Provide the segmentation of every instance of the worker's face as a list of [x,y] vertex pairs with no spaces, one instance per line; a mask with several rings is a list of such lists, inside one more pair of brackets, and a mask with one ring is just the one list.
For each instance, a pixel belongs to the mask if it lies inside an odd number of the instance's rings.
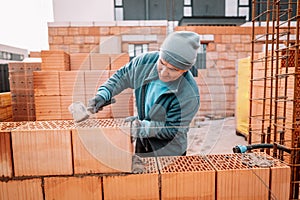
[[157,68],[160,80],[164,82],[168,82],[173,81],[179,78],[183,73],[187,71],[188,70],[183,70],[179,69],[163,60],[164,59],[159,58],[157,66]]

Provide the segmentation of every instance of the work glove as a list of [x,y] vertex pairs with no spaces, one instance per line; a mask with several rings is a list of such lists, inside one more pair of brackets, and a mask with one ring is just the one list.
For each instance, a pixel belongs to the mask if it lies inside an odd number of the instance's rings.
[[144,120],[143,121],[139,120],[137,116],[130,116],[125,119],[125,122],[129,122],[131,123],[130,132],[132,137],[135,138],[145,138],[149,137],[149,133],[148,128],[150,124],[150,121]]
[[104,105],[105,105],[106,101],[105,100],[102,96],[98,95],[96,95],[96,96],[89,100],[87,110],[93,114],[99,112],[97,111],[102,110]]

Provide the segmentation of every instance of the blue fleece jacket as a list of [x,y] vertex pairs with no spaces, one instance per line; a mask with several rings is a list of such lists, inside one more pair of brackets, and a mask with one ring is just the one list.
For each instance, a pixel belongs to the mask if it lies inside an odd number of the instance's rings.
[[[198,111],[200,104],[200,99],[198,87],[190,71],[188,71],[176,80],[168,83],[168,88],[159,92],[158,97],[154,99],[155,103],[147,109],[146,106],[149,93],[147,91],[148,87],[153,87],[153,81],[159,80],[157,68],[157,62],[159,58],[159,52],[155,51],[156,52],[149,52],[136,57],[110,77],[103,85],[99,87],[99,91],[107,91],[111,92],[108,96],[112,97],[120,93],[124,90],[128,88],[134,89],[135,93],[138,116],[140,120],[146,120],[150,122],[149,129],[150,135],[155,137],[147,138],[147,142],[151,144],[151,151],[154,151],[156,156],[170,156],[181,155],[187,150],[187,133],[189,129],[189,125],[195,115]],[[136,149],[137,154],[140,149]]]

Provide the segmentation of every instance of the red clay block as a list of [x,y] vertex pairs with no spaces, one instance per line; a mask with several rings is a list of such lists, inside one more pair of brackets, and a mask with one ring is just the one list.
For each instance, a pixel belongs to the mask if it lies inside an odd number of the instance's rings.
[[0,199],[7,200],[12,200],[16,199],[17,200],[22,199],[43,200],[42,188],[42,184],[41,179],[29,179],[25,180],[11,180],[7,182],[0,182]]
[[117,70],[119,69],[129,62],[129,55],[126,53],[122,53],[124,54],[114,54],[110,55],[110,59],[111,69],[113,70]]
[[200,199],[211,200],[215,199],[215,178],[216,174],[215,171],[207,160],[200,156],[184,156],[174,157],[158,157],[158,162],[159,168],[161,175],[161,195],[162,199]]
[[110,58],[108,54],[92,53],[90,53],[91,69],[92,70],[109,70],[110,68]]
[[60,96],[35,96],[35,102],[36,116],[36,120],[60,120],[61,118],[61,111]]
[[34,73],[33,71],[34,89],[35,96],[42,96],[55,95],[59,95],[59,87],[60,89],[59,82],[59,73],[58,71],[54,72],[44,71],[35,71]]
[[111,109],[113,118],[122,118],[135,115],[134,114],[134,106],[133,93],[132,89],[126,89],[126,90],[119,94],[114,97],[116,99],[116,103],[112,104]]
[[12,155],[10,141],[10,132],[0,132],[0,177],[4,176],[5,177],[11,177],[12,175]]
[[71,143],[70,130],[51,130],[51,128],[47,130],[46,125],[41,127],[36,127],[36,130],[24,128],[24,130],[20,127],[16,130],[12,130],[12,143],[14,167],[15,171],[15,176],[28,176],[51,175],[72,174],[72,162]]
[[59,72],[59,79],[60,91],[60,95],[65,96],[73,95],[74,96],[84,95],[85,93],[85,88],[84,71],[63,71]]
[[72,53],[74,54],[70,54],[70,65],[71,71],[76,70],[90,70],[90,58],[89,53]]
[[227,199],[236,200],[244,199],[251,200],[261,199],[260,200],[268,199],[269,184],[270,176],[270,168],[262,168],[254,166],[255,167],[250,167],[242,163],[243,159],[243,154],[223,154],[221,155],[207,155],[208,160],[212,163],[213,167],[216,169],[217,173],[216,196],[218,200],[229,200]]
[[141,162],[143,166],[141,172],[137,174],[118,175],[108,176],[103,177],[103,185],[104,199],[113,200],[118,199],[122,200],[123,199],[159,199],[159,182],[157,164],[154,157],[149,157],[147,158],[141,158]]
[[[102,120],[99,122],[103,124],[107,123],[107,126],[96,126],[99,128],[80,128],[72,130],[73,151],[74,163],[74,171],[76,174],[91,173],[100,173],[123,172],[130,172],[132,163],[131,159],[133,150],[129,134],[129,126],[117,125],[111,118],[106,120]],[[91,124],[86,127],[93,126],[93,124]],[[88,121],[84,123],[90,123]]]
[[102,195],[101,178],[96,176],[88,176],[84,177],[61,177],[45,178],[45,199],[74,200],[76,199],[81,200],[85,199],[88,200],[100,200],[102,199]]
[[94,70],[92,71],[85,71],[84,77],[85,83],[85,90],[87,95],[95,95],[99,86],[106,82],[109,77],[109,70]]
[[[64,51],[62,50],[42,50],[41,53],[42,63],[41,67],[43,71],[68,71],[70,68],[70,55]],[[62,44],[63,44],[63,37],[59,36],[54,36],[53,39],[54,40],[53,43]],[[55,41],[56,39],[54,38],[57,38],[57,41]]]
[[280,160],[274,158],[264,153],[256,153],[266,157],[271,161],[273,161],[273,166],[269,169],[271,169],[271,176],[270,195],[271,199],[276,199],[280,200],[289,199],[290,188],[291,168],[285,163]]

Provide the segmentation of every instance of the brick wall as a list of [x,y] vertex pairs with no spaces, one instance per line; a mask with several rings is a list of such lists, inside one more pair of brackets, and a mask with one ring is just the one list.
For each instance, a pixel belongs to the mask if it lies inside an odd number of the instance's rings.
[[[121,120],[88,120],[88,122],[77,124],[71,121],[16,122],[0,122],[0,199],[132,199],[233,199],[268,199],[272,198],[281,199],[288,199],[290,186],[290,167],[286,164],[263,153],[237,154],[224,154],[200,156],[184,156],[152,157],[136,159],[132,159],[131,150],[127,148],[131,143],[130,139],[121,128],[130,127]],[[257,166],[254,158],[263,159],[271,166]],[[129,155],[122,154],[116,149],[121,149]],[[93,128],[82,132],[87,126],[93,126]],[[113,162],[117,162],[117,167],[112,167]],[[92,129],[99,129],[94,133]],[[106,136],[99,139],[99,135]],[[111,142],[107,142],[108,138]]]
[[128,52],[128,43],[136,43],[147,42],[149,45],[149,49],[153,50],[157,50],[165,37],[167,32],[167,21],[132,21],[130,22],[122,21],[119,22],[104,23],[74,23],[70,22],[62,23],[48,23],[48,38],[50,50],[63,50],[69,53],[90,53],[94,52],[99,53],[100,44],[107,38],[114,37],[121,41],[121,52]]
[[[251,27],[201,26],[189,26],[187,27],[175,27],[175,30],[189,30],[199,33],[201,37],[201,42],[207,44],[207,68],[199,70],[198,77],[199,87],[201,94],[201,106],[197,116],[212,115],[233,116],[235,112],[236,74],[236,67],[239,59],[250,56],[251,52]],[[162,21],[147,22],[131,21],[122,21],[124,22],[100,23],[90,23],[85,25],[72,23],[59,24],[51,23],[48,25],[49,31],[49,41],[50,49],[61,49],[71,53],[82,53],[99,52],[99,44],[101,44],[101,38],[112,36],[118,37],[121,42],[121,52],[128,53],[128,43],[149,43],[149,50],[158,50],[166,35],[167,29],[167,24]],[[263,44],[256,45],[254,51],[257,52],[262,52]],[[257,34],[262,33],[265,28],[256,28]]]
[[[252,27],[247,27],[219,26],[221,27],[213,26],[188,26],[186,27],[176,27],[175,30],[185,30],[197,32],[201,38],[201,42],[207,44],[206,69],[202,69],[198,70],[199,76],[196,78],[199,86],[201,97],[201,105],[199,115],[210,115],[233,116],[235,112],[236,102],[235,104],[236,84],[236,79],[237,73],[236,69],[239,59],[247,57],[251,55],[251,41]],[[262,44],[255,46],[254,52],[261,52],[263,48]],[[257,27],[257,34],[262,33],[265,28],[261,27]]]

